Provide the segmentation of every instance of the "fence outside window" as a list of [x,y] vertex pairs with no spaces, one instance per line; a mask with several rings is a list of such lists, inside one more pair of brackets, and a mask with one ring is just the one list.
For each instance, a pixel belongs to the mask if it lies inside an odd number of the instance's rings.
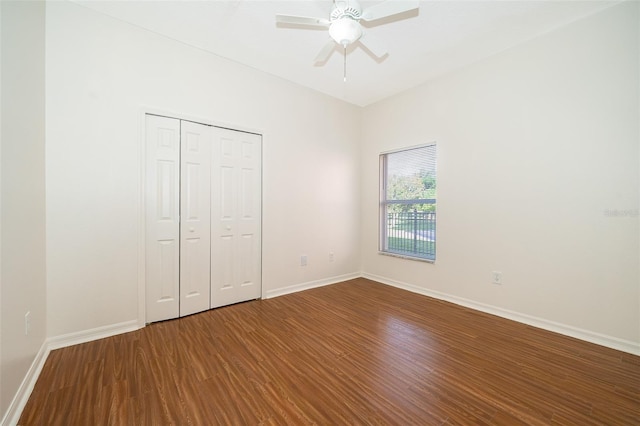
[[396,254],[435,260],[436,236],[436,212],[412,210],[413,211],[395,212],[388,212],[386,223],[386,238],[387,244],[386,251]]

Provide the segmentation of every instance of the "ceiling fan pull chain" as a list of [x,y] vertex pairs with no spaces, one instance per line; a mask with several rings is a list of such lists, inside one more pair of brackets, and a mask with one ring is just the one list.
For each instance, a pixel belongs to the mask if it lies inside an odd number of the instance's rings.
[[347,80],[347,48],[345,43],[344,48],[344,64],[343,77],[343,81],[346,82]]

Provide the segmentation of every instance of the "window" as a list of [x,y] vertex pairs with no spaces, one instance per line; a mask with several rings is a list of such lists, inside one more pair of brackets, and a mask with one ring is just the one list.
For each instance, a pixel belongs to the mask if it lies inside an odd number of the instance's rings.
[[381,181],[380,222],[380,252],[385,253],[435,262],[436,248],[436,144],[431,144],[418,147],[382,154],[380,158]]

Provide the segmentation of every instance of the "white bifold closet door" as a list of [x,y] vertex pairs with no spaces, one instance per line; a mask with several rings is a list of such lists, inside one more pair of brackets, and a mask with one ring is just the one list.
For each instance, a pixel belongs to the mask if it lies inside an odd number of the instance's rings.
[[210,290],[211,250],[210,237],[211,171],[211,148],[213,137],[212,127],[187,121],[181,121],[181,146],[180,225],[180,317],[210,309]]
[[259,298],[261,294],[261,136],[254,134],[219,128],[214,128],[214,138],[212,162],[212,258],[212,268],[211,307],[217,307],[248,300]]
[[146,323],[184,316],[216,307],[258,298],[261,293],[261,136],[171,118],[146,115],[146,264]]
[[145,261],[146,283],[146,322],[152,322],[179,316],[180,266],[180,217],[180,121],[156,116],[146,115],[146,151],[147,155],[145,184],[146,236],[146,257]]

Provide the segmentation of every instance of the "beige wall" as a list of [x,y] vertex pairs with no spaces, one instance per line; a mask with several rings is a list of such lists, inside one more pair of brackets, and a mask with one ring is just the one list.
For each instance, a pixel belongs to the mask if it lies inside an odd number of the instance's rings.
[[[2,124],[1,132],[0,193],[1,202],[0,225],[2,232],[0,240],[0,420],[4,415],[43,344],[46,336],[45,185],[44,177],[45,129],[45,94],[44,90],[45,72],[45,36],[44,31],[45,7],[43,2],[23,2],[1,1],[0,5],[1,17],[1,77],[0,116]],[[31,324],[29,335],[25,335],[25,312],[30,312]]]
[[[48,335],[54,337],[138,319],[138,296],[140,176],[140,111],[143,106],[256,130],[263,133],[263,287],[268,296],[290,287],[360,272],[359,241],[359,155],[360,109],[329,97],[132,26],[70,3],[51,2],[47,6],[47,169]],[[300,267],[300,254],[308,255],[308,267]],[[335,251],[335,262],[328,262],[328,251]]]
[[[617,339],[636,351],[640,350],[639,201],[639,61],[638,4],[629,1],[412,90],[366,108],[363,117],[362,168],[362,235],[363,269],[367,274],[403,286],[541,325],[566,331],[576,328],[580,336],[611,343]],[[438,143],[438,245],[435,265],[382,256],[377,253],[378,161],[379,152],[434,141]],[[491,271],[503,271],[503,285],[497,286],[491,283]]]

